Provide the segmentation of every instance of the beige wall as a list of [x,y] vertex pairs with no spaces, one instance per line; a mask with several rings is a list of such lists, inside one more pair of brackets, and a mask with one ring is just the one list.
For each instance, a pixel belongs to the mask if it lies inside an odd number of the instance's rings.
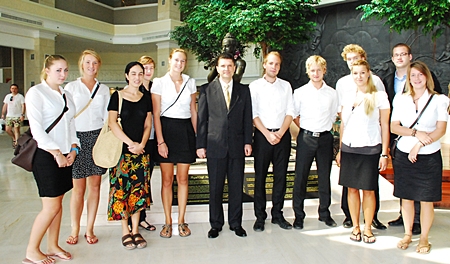
[[[35,85],[41,82],[40,78],[40,74],[42,69],[45,58],[45,54],[51,55],[55,53],[55,44],[54,40],[47,39],[41,38],[35,38],[35,50],[25,50],[25,56],[24,60],[25,64],[25,91],[32,86],[32,81]],[[34,59],[30,59],[32,54],[34,55]]]

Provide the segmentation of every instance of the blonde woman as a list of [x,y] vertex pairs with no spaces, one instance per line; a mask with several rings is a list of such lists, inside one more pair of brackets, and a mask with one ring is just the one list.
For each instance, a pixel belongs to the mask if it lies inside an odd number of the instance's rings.
[[158,155],[156,155],[155,160],[160,163],[162,178],[162,188],[161,193],[165,216],[165,223],[159,235],[164,238],[170,238],[172,235],[172,219],[171,215],[172,201],[172,187],[174,176],[174,164],[177,165],[176,177],[178,185],[177,193],[178,201],[178,228],[180,236],[185,237],[192,233],[185,222],[185,214],[188,195],[188,173],[190,164],[196,160],[195,131],[197,124],[196,101],[196,90],[195,80],[184,74],[183,71],[186,65],[187,55],[185,51],[181,49],[174,49],[169,56],[169,70],[162,78],[155,78],[152,88],[153,111]]
[[[339,184],[348,188],[348,203],[354,228],[349,239],[358,242],[362,240],[366,243],[374,243],[376,239],[371,230],[371,224],[374,216],[375,206],[375,190],[377,189],[379,172],[386,169],[388,156],[389,132],[389,119],[390,107],[387,95],[384,91],[377,91],[373,79],[368,62],[364,60],[360,60],[353,63],[351,67],[351,75],[357,87],[357,93],[345,94],[342,99],[341,145],[341,149],[336,158],[337,163],[340,167]],[[362,203],[365,225],[362,238],[360,226],[360,214],[361,202],[359,190],[362,190],[363,196]]]
[[109,100],[109,89],[107,85],[102,84],[96,79],[101,63],[101,57],[93,50],[84,50],[79,59],[78,65],[81,76],[76,80],[69,83],[65,86],[65,90],[71,93],[74,99],[77,115],[75,118],[75,123],[78,137],[82,147],[79,151],[78,156],[73,166],[73,188],[70,205],[72,231],[66,242],[71,245],[77,244],[80,227],[80,220],[83,209],[86,189],[88,189],[88,193],[86,201],[87,205],[87,222],[86,231],[84,236],[88,244],[94,244],[98,242],[98,238],[94,235],[94,224],[96,217],[99,201],[101,177],[107,170],[95,165],[92,156],[92,149],[94,145],[102,127],[108,116],[107,107]]
[[[45,60],[41,76],[42,82],[28,90],[25,99],[30,127],[33,134],[33,138],[37,141],[38,147],[33,160],[33,173],[42,202],[42,209],[37,216],[32,227],[26,253],[26,257],[21,263],[33,263],[50,264],[55,262],[55,257],[64,260],[72,260],[72,255],[63,249],[58,244],[62,212],[62,201],[65,193],[72,189],[72,165],[77,156],[79,141],[76,136],[75,125],[73,118],[76,112],[75,106],[71,94],[63,90],[61,86],[67,77],[68,71],[68,64],[64,57],[57,55],[50,55]],[[47,253],[41,252],[40,245],[46,232],[47,234]],[[45,130],[65,111],[62,117],[48,134]]]
[[[397,247],[404,250],[408,248],[411,242],[413,221],[415,212],[414,201],[420,201],[420,213],[421,231],[419,243],[416,248],[416,252],[423,254],[430,253],[431,245],[428,240],[429,233],[434,217],[434,211],[433,202],[440,201],[442,197],[442,166],[441,145],[439,140],[446,132],[448,117],[447,109],[449,105],[449,99],[444,95],[438,95],[434,90],[434,84],[431,73],[424,62],[417,61],[410,64],[407,72],[406,87],[406,92],[395,95],[393,103],[393,111],[391,119],[391,132],[401,136],[398,142],[393,163],[395,181],[394,188],[394,196],[402,199],[402,213],[405,233],[403,239],[398,242]],[[423,110],[423,113],[412,128],[410,127]]]

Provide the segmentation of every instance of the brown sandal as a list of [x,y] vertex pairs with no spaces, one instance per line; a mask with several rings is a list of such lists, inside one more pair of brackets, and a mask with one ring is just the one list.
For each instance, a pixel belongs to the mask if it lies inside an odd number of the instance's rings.
[[189,228],[188,229],[188,225],[187,223],[183,223],[178,225],[179,236],[182,237],[186,237],[191,235],[191,232]]
[[[136,245],[134,240],[131,234],[127,234],[122,237],[122,244],[126,249],[131,250],[136,248]],[[127,240],[129,241],[124,241]],[[128,240],[129,239],[131,240]]]
[[172,225],[170,224],[165,224],[162,229],[160,233],[160,237],[165,238],[171,238],[172,236]]
[[145,239],[144,239],[140,233],[139,233],[132,235],[132,237],[134,241],[137,248],[141,249],[146,247],[147,245],[147,243]]
[[[412,241],[411,237],[413,236],[410,234],[404,234],[404,238],[398,242],[397,247],[398,248],[404,250],[406,250],[409,246]],[[410,237],[406,240],[405,242],[405,237]]]

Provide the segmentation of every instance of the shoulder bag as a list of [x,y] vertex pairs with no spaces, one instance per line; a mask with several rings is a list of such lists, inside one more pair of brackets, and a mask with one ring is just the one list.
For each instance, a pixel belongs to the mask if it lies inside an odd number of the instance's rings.
[[[110,128],[108,124],[108,120],[106,120],[95,143],[93,147],[92,154],[95,165],[105,168],[110,168],[116,166],[119,160],[122,153],[123,143],[120,139],[116,137]],[[120,114],[121,112],[123,99],[121,94],[118,90],[119,101],[118,104],[118,115],[117,122],[120,128],[122,128]]]
[[99,88],[100,84],[100,83],[99,81],[90,99],[83,109],[82,109],[73,117],[76,118],[80,115],[80,114],[86,110],[93,100],[93,99],[95,96]]
[[[17,145],[14,152],[14,156],[11,160],[12,163],[28,171],[32,171],[32,168],[34,156],[37,149],[37,142],[34,140],[30,129],[29,129],[21,135],[17,141]],[[63,94],[63,98],[65,103],[64,109],[57,119],[44,131],[48,134],[61,119],[64,114],[68,109],[65,94]]]
[[[397,147],[397,144],[399,140],[402,136],[397,136],[390,144],[390,153],[392,160],[395,159],[395,151]],[[409,128],[409,129],[413,128],[418,121],[422,114],[429,104],[434,95],[433,93],[428,100],[426,104],[416,119]]]
[[164,113],[174,105],[178,100],[185,88],[190,79],[190,76],[184,85],[182,89],[173,103],[163,111],[160,115],[162,117]]

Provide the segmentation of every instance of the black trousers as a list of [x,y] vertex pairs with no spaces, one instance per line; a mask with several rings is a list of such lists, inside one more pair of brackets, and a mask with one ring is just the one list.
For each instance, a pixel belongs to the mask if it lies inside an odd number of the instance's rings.
[[243,183],[244,177],[244,168],[245,158],[232,159],[227,157],[222,159],[216,158],[207,158],[207,168],[208,172],[210,197],[209,202],[209,220],[212,228],[221,228],[224,224],[224,216],[222,204],[223,202],[223,192],[226,177],[228,181],[228,222],[230,227],[233,228],[241,226],[243,213],[242,208]]
[[320,218],[330,217],[329,207],[331,203],[331,198],[330,175],[332,165],[333,153],[333,137],[331,133],[324,134],[320,137],[314,137],[300,131],[297,139],[296,162],[293,201],[293,207],[296,219],[304,219],[306,215],[304,211],[304,200],[306,197],[306,185],[312,163],[315,157],[318,176],[319,200],[319,205],[318,212]]
[[266,180],[270,163],[272,162],[273,166],[273,174],[274,176],[272,192],[272,207],[271,214],[273,219],[283,217],[282,211],[284,204],[284,198],[286,191],[286,180],[287,168],[289,160],[291,143],[291,136],[289,130],[286,131],[279,143],[275,145],[271,145],[260,131],[256,129],[254,135],[254,144],[253,148],[255,177],[254,198],[254,210],[257,221],[263,221],[267,218],[266,207]]

